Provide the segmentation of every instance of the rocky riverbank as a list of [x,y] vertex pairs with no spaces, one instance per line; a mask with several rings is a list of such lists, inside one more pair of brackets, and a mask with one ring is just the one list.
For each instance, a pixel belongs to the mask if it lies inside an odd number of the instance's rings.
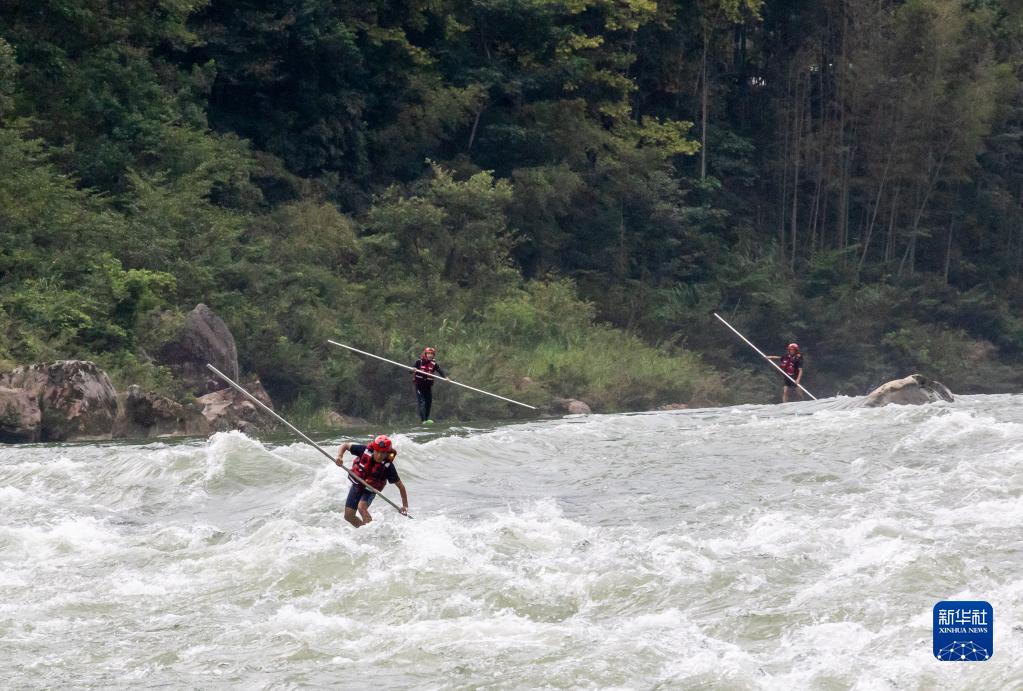
[[[203,435],[233,429],[253,431],[270,426],[271,420],[259,411],[253,403],[209,373],[205,366],[208,362],[238,381],[239,371],[236,343],[225,323],[204,304],[198,304],[187,316],[178,332],[157,355],[156,360],[170,369],[186,391],[186,402],[176,401],[130,384],[124,392],[117,392],[106,372],[93,362],[84,360],[64,360],[23,366],[0,375],[0,443],[22,443],[165,436]],[[271,408],[273,404],[257,378],[251,378],[242,385],[259,400]]]
[[[125,392],[117,393],[107,374],[94,363],[87,361],[66,360],[20,367],[0,376],[0,443],[56,442],[106,439],[201,435],[233,429],[253,431],[269,427],[268,419],[246,398],[231,388],[219,389],[199,397],[188,403],[180,403],[132,385]],[[245,383],[247,390],[271,408],[273,403],[257,379]]]

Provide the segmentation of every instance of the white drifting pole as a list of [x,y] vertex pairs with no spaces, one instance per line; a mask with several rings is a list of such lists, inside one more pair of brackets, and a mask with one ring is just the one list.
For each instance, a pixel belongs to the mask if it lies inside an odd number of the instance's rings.
[[718,314],[714,312],[714,316],[738,336],[784,376],[814,400],[818,400],[817,398],[796,381],[787,373],[783,370],[773,361],[761,351],[752,343]]
[[[324,449],[278,414],[267,406],[212,365],[207,363],[207,368],[232,387],[244,395],[261,409],[288,427],[307,443],[315,448],[334,463],[335,458]],[[348,469],[344,467],[350,478],[361,484],[367,489],[378,495],[401,513],[400,507],[378,490],[367,483]],[[410,518],[409,514],[403,514]]]
[[441,381],[447,382],[480,393],[484,394],[521,406],[531,409],[536,410],[536,407],[477,388],[447,378],[434,375],[386,358],[331,340],[326,341],[333,345],[370,357],[389,363],[410,371]]

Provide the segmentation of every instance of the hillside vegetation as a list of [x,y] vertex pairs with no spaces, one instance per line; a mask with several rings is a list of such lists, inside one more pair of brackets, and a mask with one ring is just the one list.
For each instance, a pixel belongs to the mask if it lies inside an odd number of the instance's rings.
[[[95,359],[116,378],[180,398],[184,393],[153,356],[195,304],[204,301],[226,320],[237,339],[243,370],[257,374],[278,403],[296,412],[332,408],[377,419],[414,417],[408,373],[325,346],[328,337],[408,363],[429,343],[451,377],[532,403],[571,395],[602,411],[650,408],[663,403],[705,404],[775,400],[778,379],[709,315],[716,309],[770,353],[797,339],[807,354],[807,386],[818,395],[855,394],[915,370],[942,380],[957,392],[1019,391],[1023,340],[1023,103],[1020,98],[1023,9],[997,0],[694,0],[433,0],[402,3],[313,0],[38,0],[0,5],[0,367],[65,357]],[[502,417],[520,413],[497,401],[450,388],[436,407],[444,418]]]

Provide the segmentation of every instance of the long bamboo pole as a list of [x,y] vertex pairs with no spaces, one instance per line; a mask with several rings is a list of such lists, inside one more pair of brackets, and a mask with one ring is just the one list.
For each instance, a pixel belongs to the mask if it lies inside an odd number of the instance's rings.
[[[335,458],[306,435],[254,396],[210,364],[206,364],[207,368],[232,387],[244,395],[261,409],[285,425],[307,443],[316,449],[334,463]],[[345,469],[349,477],[377,495],[401,513],[401,508],[381,492],[367,483],[361,478],[356,475],[349,469]],[[407,513],[402,515],[410,517]]]
[[714,312],[714,316],[752,348],[771,365],[790,381],[794,384],[814,400],[819,400],[782,369],[745,337],[718,314]]
[[531,409],[536,410],[536,407],[508,398],[477,388],[447,378],[434,375],[386,358],[331,340],[326,341],[335,346],[347,349],[354,352],[389,363],[410,371],[441,381],[447,382],[476,392],[481,393],[521,406]]

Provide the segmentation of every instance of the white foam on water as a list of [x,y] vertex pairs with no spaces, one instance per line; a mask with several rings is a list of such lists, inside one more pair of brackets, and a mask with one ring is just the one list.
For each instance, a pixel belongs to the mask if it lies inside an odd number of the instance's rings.
[[[305,443],[268,444],[234,432],[182,443],[6,448],[0,461],[0,664],[11,686],[333,687],[372,666],[383,687],[594,688],[1012,688],[1023,678],[1023,540],[1023,397],[968,397],[953,404],[857,409],[853,400],[625,415],[596,415],[475,430],[394,433],[398,468],[410,492],[411,521],[378,498],[370,526],[354,531],[341,518],[349,484],[343,471]],[[931,607],[941,599],[986,599],[995,607],[995,657],[985,664],[938,663],[930,653]],[[342,439],[321,444],[332,455]]]
[[0,537],[7,545],[2,559],[13,564],[26,563],[38,563],[53,559],[86,558],[92,560],[114,553],[120,548],[122,541],[116,532],[100,521],[87,517],[62,520],[51,525],[0,528]]
[[292,605],[286,605],[279,610],[267,621],[262,626],[275,635],[286,633],[290,635],[307,637],[313,640],[332,639],[332,635],[360,627],[360,622],[342,616],[332,615],[327,615],[315,609],[300,609]]
[[26,492],[16,487],[10,486],[5,487],[0,487],[0,504],[7,506],[12,506],[17,503],[23,502],[29,500],[29,497]]

